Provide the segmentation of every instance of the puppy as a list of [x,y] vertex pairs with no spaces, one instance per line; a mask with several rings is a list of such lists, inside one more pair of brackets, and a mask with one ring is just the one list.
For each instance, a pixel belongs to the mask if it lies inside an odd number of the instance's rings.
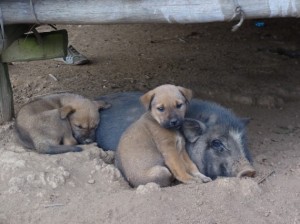
[[79,95],[67,93],[60,93],[38,97],[21,108],[16,118],[15,127],[17,137],[23,146],[30,149],[35,149],[38,153],[55,154],[69,152],[77,152],[83,150],[76,144],[87,144],[93,142],[95,139],[95,130],[100,120],[98,109],[108,108],[110,106],[103,101],[92,101]]
[[127,181],[134,187],[151,182],[155,182],[162,187],[169,186],[175,178],[184,183],[189,183],[197,181],[207,182],[212,180],[200,173],[197,167],[190,159],[186,151],[184,138],[180,133],[180,129],[182,125],[188,104],[192,97],[192,91],[182,87],[171,85],[162,85],[148,92],[139,99],[148,111],[144,114],[123,133],[118,146],[116,154],[116,165],[120,170]]

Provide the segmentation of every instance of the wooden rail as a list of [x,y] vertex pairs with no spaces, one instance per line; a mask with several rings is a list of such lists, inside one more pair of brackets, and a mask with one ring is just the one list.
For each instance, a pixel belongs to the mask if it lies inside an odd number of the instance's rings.
[[4,24],[40,23],[49,24],[47,23],[62,24],[100,24],[123,23],[202,23],[218,21],[227,21],[231,19],[237,6],[240,6],[245,13],[246,19],[251,18],[291,17],[300,17],[300,0],[25,0],[0,0],[0,6],[3,16]]

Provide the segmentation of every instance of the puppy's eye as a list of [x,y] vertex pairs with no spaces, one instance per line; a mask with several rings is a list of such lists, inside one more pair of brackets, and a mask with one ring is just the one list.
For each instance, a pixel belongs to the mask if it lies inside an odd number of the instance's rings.
[[178,103],[176,106],[177,109],[180,109],[181,108],[183,104],[182,103]]
[[75,125],[75,127],[77,127],[78,129],[82,129],[84,128],[80,125]]
[[161,112],[164,112],[165,108],[164,110],[164,107],[158,107],[157,110]]

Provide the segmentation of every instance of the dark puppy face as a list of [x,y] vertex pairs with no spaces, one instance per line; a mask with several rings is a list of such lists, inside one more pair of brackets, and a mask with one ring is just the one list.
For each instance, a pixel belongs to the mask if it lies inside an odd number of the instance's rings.
[[179,86],[169,85],[162,85],[150,91],[143,95],[140,99],[144,106],[148,109],[155,120],[163,127],[169,129],[179,129],[182,125],[187,108],[188,103],[192,97],[192,91],[188,89]]
[[72,129],[72,134],[79,144],[88,144],[95,141],[95,132],[98,125],[100,121],[99,110],[104,108],[108,108],[110,106],[103,101],[92,101],[84,99],[73,105],[61,108],[61,118],[68,118]]

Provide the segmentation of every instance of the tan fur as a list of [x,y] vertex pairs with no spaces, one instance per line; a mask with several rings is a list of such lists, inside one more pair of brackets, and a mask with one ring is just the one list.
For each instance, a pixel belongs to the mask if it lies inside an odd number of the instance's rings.
[[79,95],[67,93],[60,93],[39,97],[30,102],[22,107],[17,115],[15,127],[18,138],[23,146],[27,148],[34,149],[39,152],[53,154],[74,151],[81,151],[80,147],[76,146],[78,143],[83,144],[90,143],[95,140],[95,130],[100,120],[98,109],[107,108],[110,106],[102,101],[92,101]]
[[[180,127],[184,118],[188,102],[192,97],[192,91],[184,88],[172,85],[162,85],[148,92],[140,98],[142,103],[148,110],[141,118],[130,126],[123,134],[119,143],[116,155],[116,164],[130,184],[135,187],[139,185],[154,182],[162,186],[169,186],[174,178],[184,183],[189,183],[197,181],[207,182],[211,180],[199,172],[195,164],[190,159],[185,148],[185,140],[178,130]],[[172,123],[177,123],[173,127]]]

